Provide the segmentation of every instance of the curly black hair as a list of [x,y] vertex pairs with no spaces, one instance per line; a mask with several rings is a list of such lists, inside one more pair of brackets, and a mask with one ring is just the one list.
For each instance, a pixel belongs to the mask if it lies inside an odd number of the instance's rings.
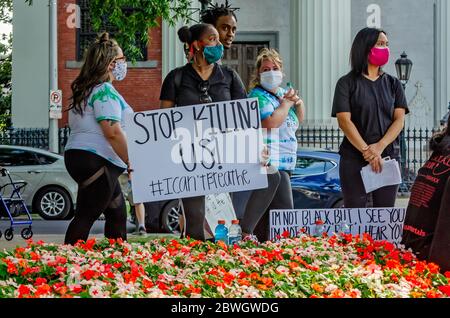
[[233,16],[236,20],[237,22],[237,18],[234,12],[240,9],[238,8],[232,8],[230,4],[229,5],[228,0],[226,0],[224,4],[219,5],[218,3],[214,4],[210,4],[210,7],[205,10],[204,9],[201,13],[201,21],[204,23],[211,24],[215,26],[219,18],[223,16]]

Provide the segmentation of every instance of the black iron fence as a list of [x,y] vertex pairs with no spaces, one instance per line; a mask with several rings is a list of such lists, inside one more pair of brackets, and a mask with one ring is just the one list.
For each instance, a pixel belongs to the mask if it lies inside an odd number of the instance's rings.
[[[403,182],[400,188],[401,192],[409,192],[417,175],[418,171],[429,158],[431,154],[429,147],[430,138],[438,131],[430,129],[423,129],[409,128],[404,130],[404,136],[403,145],[401,150],[402,156],[401,168],[402,172]],[[338,151],[344,135],[340,129],[327,127],[321,128],[306,128],[302,127],[297,133],[297,137],[300,147],[307,148],[317,148]]]
[[[401,192],[409,192],[419,170],[428,159],[430,155],[429,142],[436,131],[428,129],[419,129],[411,128],[405,130],[404,137],[404,144],[406,149],[402,149],[403,158],[402,163],[402,167],[403,183],[401,187]],[[309,128],[301,127],[297,134],[299,146],[303,148],[317,148],[338,151],[344,135],[340,129],[332,127]],[[0,144],[5,145],[15,145],[26,146],[44,149],[48,149],[48,129],[10,129],[4,132],[0,132]],[[63,153],[65,145],[70,132],[69,128],[61,128],[59,131],[59,152]]]
[[[42,149],[49,149],[49,129],[29,128],[31,129],[9,129],[0,133],[0,145],[11,145],[32,147]],[[59,128],[59,153],[63,153],[65,144],[66,144],[70,132],[69,128]]]

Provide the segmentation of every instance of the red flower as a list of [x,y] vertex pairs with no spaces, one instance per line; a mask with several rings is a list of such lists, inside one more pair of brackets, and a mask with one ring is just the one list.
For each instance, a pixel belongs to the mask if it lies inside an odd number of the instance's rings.
[[448,272],[445,272],[445,277],[449,279],[450,279],[450,271],[446,271]]
[[318,225],[323,225],[324,223],[324,221],[320,219],[316,220],[315,224]]
[[40,260],[40,256],[36,253],[32,251],[31,253],[30,251],[30,255],[33,261],[38,261]]
[[16,266],[11,262],[8,262],[7,265],[7,270],[8,274],[13,274],[18,275],[18,270]]
[[43,284],[38,287],[36,293],[35,291],[35,296],[39,297],[40,296],[45,295],[51,292],[51,287],[47,284]]
[[440,267],[434,263],[429,263],[428,266],[429,271],[433,274],[436,274],[440,272]]
[[30,289],[30,288],[24,285],[20,285],[18,289],[18,294],[19,298],[24,298],[22,297],[30,295],[31,290]]
[[98,273],[96,271],[88,269],[89,270],[87,270],[81,274],[86,280],[89,280],[93,278],[93,277],[97,277],[98,275]]
[[144,279],[142,282],[143,286],[147,289],[151,289],[150,288],[154,287],[154,283],[152,281],[148,279]]
[[61,266],[57,266],[56,269],[56,273],[57,275],[61,274],[65,274],[67,272],[67,268]]
[[450,297],[450,285],[445,285],[447,286],[440,286],[439,289],[441,292],[445,294],[449,297]]
[[413,254],[411,252],[407,252],[408,253],[404,253],[402,256],[404,261],[409,262],[411,262],[414,258]]
[[429,298],[441,298],[441,297],[437,292],[433,291],[428,291],[426,295],[428,299]]
[[44,278],[38,277],[35,282],[34,286],[40,286],[47,283],[47,280]]
[[67,263],[67,259],[65,257],[57,256],[56,255],[56,260],[57,264],[63,265]]
[[283,238],[289,238],[290,236],[290,232],[288,231],[284,231],[282,235]]
[[82,289],[81,285],[72,285],[74,286],[70,286],[70,289],[73,293],[77,294],[81,293],[83,289]]

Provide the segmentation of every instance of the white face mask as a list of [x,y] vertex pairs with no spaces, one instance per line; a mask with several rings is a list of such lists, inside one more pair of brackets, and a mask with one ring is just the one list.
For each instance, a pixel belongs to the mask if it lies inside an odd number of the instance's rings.
[[112,73],[114,77],[117,81],[121,81],[124,80],[127,74],[127,63],[125,62],[116,62],[114,69],[113,68]]
[[265,89],[270,91],[275,89],[279,87],[282,83],[283,79],[283,73],[280,71],[269,71],[260,74],[261,82],[261,86]]

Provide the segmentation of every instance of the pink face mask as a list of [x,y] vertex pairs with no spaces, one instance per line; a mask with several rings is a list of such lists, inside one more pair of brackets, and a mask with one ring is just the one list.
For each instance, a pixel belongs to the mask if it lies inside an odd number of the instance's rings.
[[369,55],[369,63],[376,66],[383,66],[387,64],[389,60],[390,56],[390,49],[387,47],[380,48],[378,47],[373,47]]

